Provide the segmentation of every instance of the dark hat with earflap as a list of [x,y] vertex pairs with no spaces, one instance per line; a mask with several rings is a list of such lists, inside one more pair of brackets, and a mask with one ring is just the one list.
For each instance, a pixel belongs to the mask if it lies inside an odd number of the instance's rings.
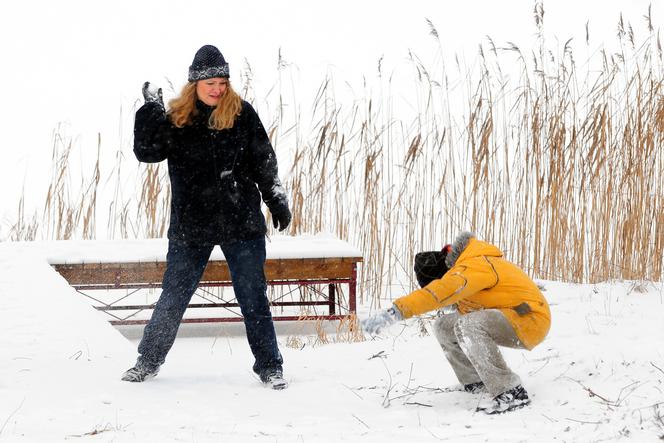
[[226,62],[221,52],[215,46],[209,45],[205,45],[199,49],[196,53],[191,66],[189,68],[188,81],[193,82],[218,77],[229,78],[229,66]]
[[451,245],[447,245],[440,251],[429,251],[417,253],[414,262],[414,269],[418,283],[422,287],[424,287],[434,280],[439,279],[449,270],[445,262],[448,253],[451,249]]

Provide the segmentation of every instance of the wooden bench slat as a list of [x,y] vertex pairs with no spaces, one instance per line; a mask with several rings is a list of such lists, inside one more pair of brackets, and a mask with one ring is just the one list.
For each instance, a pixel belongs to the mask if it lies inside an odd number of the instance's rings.
[[[146,284],[157,284],[161,283],[166,266],[165,262],[136,262],[134,263],[94,263],[72,264],[56,264],[52,266],[72,285],[124,285],[136,283]],[[352,278],[355,264],[362,261],[362,257],[343,257],[339,258],[274,259],[267,260],[264,268],[267,281],[296,280],[345,279]],[[231,282],[230,274],[226,261],[209,261],[200,283],[211,282]]]

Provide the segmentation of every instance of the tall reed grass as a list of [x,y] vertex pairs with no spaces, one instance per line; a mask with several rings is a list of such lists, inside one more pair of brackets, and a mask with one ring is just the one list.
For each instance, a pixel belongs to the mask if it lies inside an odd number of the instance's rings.
[[[620,53],[601,52],[578,67],[570,41],[563,48],[549,47],[543,36],[544,10],[538,3],[534,11],[538,34],[532,56],[512,44],[499,48],[489,39],[480,45],[477,68],[437,66],[429,69],[414,53],[409,54],[410,79],[406,88],[379,64],[375,83],[348,100],[339,99],[333,75],[323,79],[308,108],[297,101],[290,66],[279,53],[278,82],[257,106],[281,160],[281,171],[291,195],[294,216],[288,234],[328,231],[358,246],[365,254],[360,294],[374,304],[395,285],[407,291],[413,282],[403,284],[403,276],[409,276],[414,255],[418,250],[440,248],[461,230],[473,230],[479,237],[498,244],[512,261],[522,265],[535,277],[576,282],[615,279],[662,280],[664,241],[664,74],[661,42],[648,12],[646,38],[637,44],[631,27],[618,20]],[[42,217],[26,218],[21,199],[17,220],[10,233],[10,239],[94,237],[97,218],[96,197],[101,165],[96,164],[91,178],[81,185],[82,192],[72,195],[67,173],[71,144],[55,136],[54,173]],[[166,235],[170,194],[165,165],[142,165],[134,194],[122,195],[121,155],[112,173],[115,195],[107,213],[107,231],[111,237],[156,237]],[[258,103],[252,85],[253,73],[247,62],[242,76],[244,96]],[[397,96],[407,90],[409,113]],[[435,25],[427,22],[433,39],[439,39]]]

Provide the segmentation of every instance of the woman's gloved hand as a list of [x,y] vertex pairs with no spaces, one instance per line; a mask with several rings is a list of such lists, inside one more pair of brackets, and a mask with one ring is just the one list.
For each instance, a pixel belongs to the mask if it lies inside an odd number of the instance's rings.
[[144,99],[145,103],[155,103],[159,104],[164,109],[163,97],[161,88],[156,88],[146,81],[143,85],[142,92]]
[[292,215],[286,203],[281,203],[269,209],[272,215],[272,219],[274,228],[282,231],[287,228],[291,221]]

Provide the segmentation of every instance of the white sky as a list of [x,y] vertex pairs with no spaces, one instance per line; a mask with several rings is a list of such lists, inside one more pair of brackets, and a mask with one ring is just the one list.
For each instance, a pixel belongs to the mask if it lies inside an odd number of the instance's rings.
[[[499,47],[510,40],[524,48],[534,47],[533,2],[518,0],[423,1],[399,2],[337,0],[333,2],[247,0],[239,2],[209,1],[188,2],[123,0],[115,2],[61,1],[6,2],[0,15],[0,56],[4,61],[0,74],[4,103],[0,110],[0,147],[4,156],[0,166],[0,219],[8,210],[15,211],[22,186],[26,186],[28,206],[43,204],[50,167],[53,132],[62,124],[60,132],[72,137],[77,150],[71,162],[74,168],[81,162],[90,171],[87,155],[96,157],[97,133],[101,133],[102,175],[109,173],[118,149],[131,161],[133,108],[139,99],[142,81],[149,80],[166,88],[169,78],[178,90],[186,79],[187,68],[199,46],[210,43],[219,47],[230,64],[232,77],[237,83],[246,59],[252,66],[258,97],[276,82],[278,51],[298,68],[298,99],[304,101],[312,95],[328,71],[339,84],[347,83],[360,90],[362,78],[374,79],[379,58],[384,56],[383,67],[387,73],[407,64],[407,53],[410,48],[426,62],[435,63],[436,44],[424,19],[430,19],[440,34],[444,56],[451,59],[456,55],[472,64],[479,44],[489,35]],[[545,2],[545,30],[563,43],[572,36],[581,56],[603,44],[614,45],[619,11],[633,24],[637,37],[646,33],[642,16],[647,12],[649,1],[559,0]],[[652,11],[658,29],[664,10],[656,1]],[[585,23],[590,22],[591,47],[587,48],[584,41]]]

